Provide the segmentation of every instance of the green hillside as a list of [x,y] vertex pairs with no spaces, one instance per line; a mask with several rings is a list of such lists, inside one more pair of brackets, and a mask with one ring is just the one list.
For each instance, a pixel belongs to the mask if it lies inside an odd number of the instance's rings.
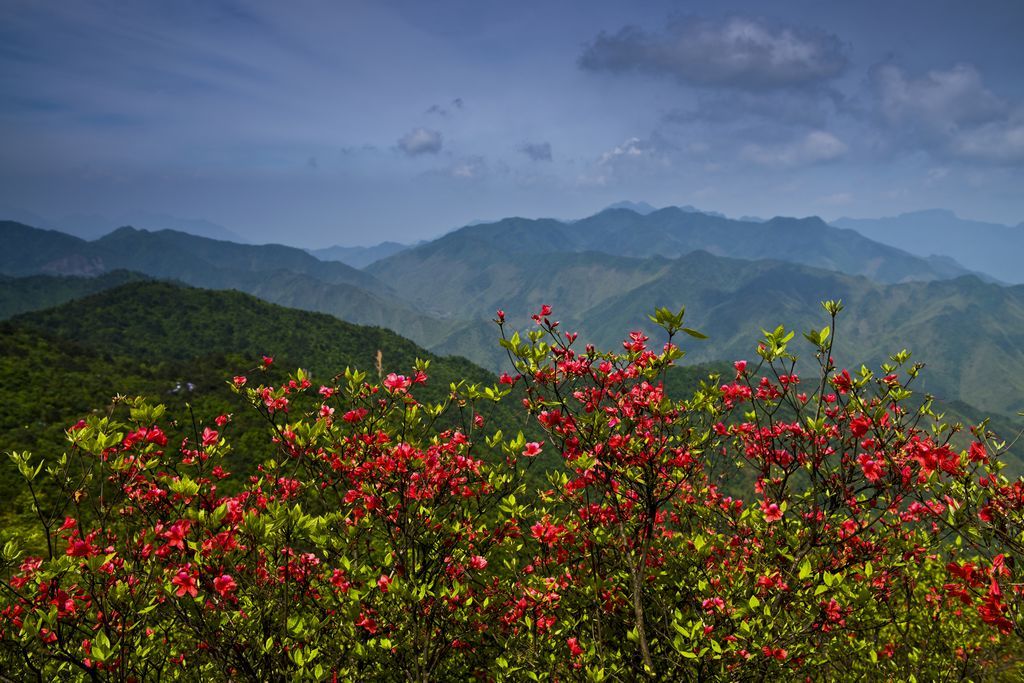
[[[52,271],[62,265],[133,265],[148,274],[219,289],[237,289],[292,308],[326,313],[351,322],[388,328],[439,354],[461,355],[494,371],[509,367],[488,320],[502,307],[513,326],[529,326],[528,315],[545,303],[553,305],[560,319],[600,345],[615,345],[628,330],[647,325],[646,315],[656,306],[688,307],[691,322],[714,339],[689,350],[692,362],[728,361],[751,355],[758,329],[783,323],[801,330],[820,324],[819,300],[839,297],[847,303],[837,349],[841,361],[878,363],[905,346],[940,371],[928,374],[927,389],[948,401],[962,400],[987,412],[1011,415],[1024,405],[1024,289],[1003,287],[973,278],[937,279],[928,262],[814,220],[777,219],[759,224],[673,209],[642,215],[620,208],[570,224],[549,220],[512,219],[469,227],[374,263],[364,273],[339,263],[323,263],[301,250],[275,245],[251,247],[164,231],[154,233],[125,228],[93,243],[12,223],[0,224],[0,231],[14,239],[9,254],[0,255],[0,271],[17,272],[10,254],[33,253],[23,258],[33,269]],[[787,260],[741,260],[715,255],[725,249],[751,257],[787,251]],[[814,252],[831,270],[792,263]],[[67,316],[59,315],[49,322],[57,334],[69,334]],[[883,284],[904,267],[911,282]],[[111,318],[109,333],[134,338],[146,332],[124,333]],[[878,279],[841,274],[843,268],[868,272]],[[670,258],[674,253],[700,245],[710,248]],[[210,336],[206,342],[214,349],[220,337]],[[160,326],[168,335],[176,328]]]
[[146,276],[128,271],[118,270],[93,277],[81,276],[55,276],[39,275],[16,278],[0,275],[0,321],[18,314],[52,307],[77,298],[116,287],[128,283],[148,279]]
[[[41,456],[55,456],[64,450],[63,430],[89,412],[106,410],[114,394],[143,394],[167,403],[180,428],[178,438],[191,434],[191,418],[185,404],[192,405],[196,415],[210,420],[221,412],[236,415],[230,428],[237,431],[235,461],[245,471],[270,455],[260,417],[226,386],[232,375],[250,373],[263,354],[275,357],[269,381],[279,381],[298,366],[310,371],[313,381],[326,380],[350,366],[374,372],[379,350],[384,371],[408,372],[417,357],[431,361],[429,381],[419,394],[430,401],[446,398],[450,382],[494,383],[494,374],[460,358],[440,358],[386,329],[354,325],[330,316],[283,308],[238,292],[208,291],[159,282],[136,282],[42,311],[21,315],[0,325],[0,388],[8,400],[0,416],[0,451],[30,450]],[[15,496],[21,489],[7,461],[0,464],[0,495]],[[510,429],[523,422],[524,417],[505,404],[488,409]]]
[[0,257],[0,275],[19,276],[42,273],[60,275],[96,275],[116,269],[127,269],[156,278],[176,280],[192,286],[216,289],[235,289],[253,294],[268,301],[305,310],[327,313],[358,324],[387,326],[427,347],[447,338],[453,323],[414,308],[396,296],[390,287],[371,275],[340,262],[320,260],[303,250],[281,245],[244,245],[167,230],[153,232],[124,227],[90,243],[60,232],[41,230],[10,221],[0,221],[0,241],[11,246]]
[[[881,362],[904,346],[938,371],[928,374],[927,388],[946,400],[962,400],[990,412],[1012,414],[1024,408],[1024,287],[1004,287],[967,276],[951,280],[883,284],[861,277],[778,261],[729,259],[698,251],[679,258],[631,258],[594,252],[529,254],[503,251],[477,234],[445,246],[443,240],[404,252],[369,267],[410,299],[435,307],[437,314],[491,317],[496,308],[504,308],[515,325],[529,326],[528,316],[543,303],[551,304],[564,324],[580,330],[586,340],[605,346],[617,344],[628,329],[651,329],[646,316],[654,307],[687,308],[692,323],[713,338],[709,343],[692,345],[690,359],[703,362],[751,357],[759,329],[784,324],[803,331],[821,323],[821,299],[843,299],[848,306],[841,320],[837,357],[848,362]],[[471,344],[474,334],[471,326],[459,339],[446,340],[435,348],[461,353],[488,366],[502,359]]]

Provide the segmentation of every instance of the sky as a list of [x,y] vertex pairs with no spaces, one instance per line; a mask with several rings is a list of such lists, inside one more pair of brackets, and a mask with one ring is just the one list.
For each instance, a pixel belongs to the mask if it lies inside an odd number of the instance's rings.
[[0,212],[36,214],[58,222],[67,216],[157,213],[216,222],[251,241],[312,247],[423,240],[474,221],[512,216],[580,218],[620,200],[692,206],[733,216],[875,217],[931,208],[947,208],[966,218],[1016,225],[1024,220],[1024,6],[1020,0],[698,1],[462,1],[179,0],[168,2],[0,0]]

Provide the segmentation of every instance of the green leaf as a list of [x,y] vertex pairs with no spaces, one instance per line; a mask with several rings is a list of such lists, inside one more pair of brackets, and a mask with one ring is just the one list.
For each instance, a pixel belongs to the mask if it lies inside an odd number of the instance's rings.
[[812,570],[811,565],[809,559],[805,559],[801,565],[799,571],[798,578],[802,580],[808,578],[811,574]]

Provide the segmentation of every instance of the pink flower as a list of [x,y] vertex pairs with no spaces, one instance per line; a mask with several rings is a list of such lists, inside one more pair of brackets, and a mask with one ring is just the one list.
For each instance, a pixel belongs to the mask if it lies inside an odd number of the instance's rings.
[[572,657],[577,657],[583,654],[583,649],[579,645],[577,637],[569,637],[567,640],[567,645],[569,649],[570,653]]
[[706,612],[710,613],[717,610],[719,611],[723,609],[725,604],[722,598],[716,596],[712,598],[708,598],[702,601],[702,607]]
[[272,365],[274,361],[273,357],[264,355],[262,358],[262,364],[264,368],[266,368]]
[[215,446],[219,440],[219,433],[215,430],[205,427],[202,436],[202,445],[205,447]]
[[482,570],[487,567],[488,563],[487,559],[480,555],[476,555],[470,558],[468,565],[472,568],[476,570]]
[[388,592],[389,587],[393,580],[390,576],[384,575],[382,574],[377,582],[378,588],[384,593]]
[[185,541],[190,530],[191,522],[188,520],[180,520],[174,524],[161,534],[161,537],[165,539],[168,547],[175,547],[182,550],[186,550]]
[[540,443],[536,442],[528,442],[522,454],[525,457],[534,457],[541,453],[542,447]]
[[382,383],[388,389],[394,392],[403,391],[407,389],[411,384],[411,380],[404,376],[393,373],[389,373]]
[[761,506],[764,516],[766,522],[771,523],[781,520],[783,515],[779,506],[775,503],[771,503],[761,502]]

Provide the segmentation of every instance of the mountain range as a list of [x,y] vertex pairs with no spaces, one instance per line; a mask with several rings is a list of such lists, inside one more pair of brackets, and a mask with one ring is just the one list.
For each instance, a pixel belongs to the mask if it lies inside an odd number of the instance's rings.
[[122,226],[131,225],[150,230],[173,230],[207,238],[232,241],[242,243],[246,241],[241,235],[221,225],[202,218],[185,218],[164,213],[144,211],[123,212],[114,216],[108,216],[91,213],[73,213],[54,218],[41,216],[33,212],[10,206],[0,205],[0,214],[3,218],[43,228],[56,230],[88,240],[96,239],[105,235]]
[[348,247],[337,245],[324,248],[307,250],[313,255],[319,259],[327,261],[338,261],[356,268],[363,268],[377,261],[409,248],[407,245],[391,241],[387,241],[371,246],[362,246]]
[[948,259],[922,258],[866,238],[854,231],[836,228],[815,217],[801,219],[778,217],[762,223],[743,221],[671,207],[643,214],[627,209],[609,209],[584,219],[570,223],[551,219],[508,218],[494,223],[463,227],[427,244],[399,253],[370,265],[367,270],[378,275],[424,259],[427,254],[440,254],[453,250],[464,252],[472,244],[511,254],[596,252],[641,258],[660,256],[670,258],[701,250],[720,256],[748,259],[772,258],[854,274],[864,275],[883,282],[941,279],[962,275],[971,272]]
[[947,210],[928,210],[902,214],[894,217],[866,219],[841,218],[832,223],[838,227],[852,229],[872,239],[922,256],[937,255],[954,258],[967,268],[986,273],[1007,283],[1024,284],[1024,267],[1021,262],[1024,255],[1024,223],[1013,226],[964,219]]
[[505,309],[513,326],[529,325],[528,315],[547,302],[566,325],[579,329],[586,340],[613,346],[631,329],[649,329],[645,316],[656,306],[688,307],[688,321],[712,336],[712,342],[688,344],[692,361],[722,361],[751,356],[760,329],[783,324],[800,330],[825,324],[818,300],[841,297],[848,304],[838,329],[839,360],[878,363],[905,346],[937,370],[926,374],[927,389],[950,401],[962,400],[988,412],[1010,414],[1024,407],[1024,289],[987,282],[949,259],[920,257],[816,219],[775,218],[764,222],[737,220],[671,207],[643,213],[617,207],[574,222],[512,218],[458,229],[434,241],[400,250],[360,270],[283,245],[244,245],[174,232],[123,228],[92,242],[11,222],[0,223],[0,239],[10,246],[0,256],[0,272],[14,277],[36,273],[97,275],[121,268],[208,288],[241,290],[292,308],[326,312],[350,322],[388,327],[436,353],[461,355],[494,371],[508,367],[491,320],[497,307]]

